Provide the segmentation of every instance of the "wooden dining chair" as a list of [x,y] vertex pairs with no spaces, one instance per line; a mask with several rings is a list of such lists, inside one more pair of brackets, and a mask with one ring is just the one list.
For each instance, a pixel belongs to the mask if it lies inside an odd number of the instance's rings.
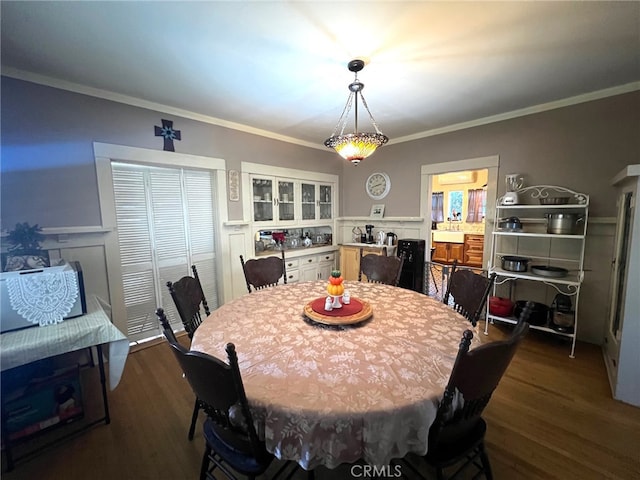
[[[168,281],[167,286],[171,295],[188,337],[191,339],[204,318],[211,314],[199,278],[196,266],[193,264],[191,268],[194,276],[185,276],[175,282]],[[192,418],[188,434],[189,440],[193,439],[197,419],[199,412],[202,407],[201,402],[196,398],[192,415]]]
[[371,254],[363,255],[363,250],[360,248],[360,268],[358,276],[358,281],[362,281],[362,274],[364,274],[368,282],[385,284],[389,285],[398,286],[400,279],[405,258],[404,252],[399,256],[387,256]]
[[264,443],[259,440],[245,393],[234,344],[229,342],[226,347],[228,363],[206,354],[185,349],[177,340],[167,320],[163,309],[159,308],[156,313],[170,347],[194,393],[200,401],[207,416],[203,428],[206,444],[201,466],[200,480],[217,480],[213,473],[217,468],[230,479],[237,479],[231,469],[252,479],[266,471],[274,457],[266,449]]
[[[533,305],[530,301],[522,311],[517,325],[507,339],[485,343],[470,350],[473,333],[470,329],[463,333],[456,359],[445,390],[443,398],[439,404],[435,420],[429,429],[427,454],[423,457],[427,464],[436,469],[437,480],[445,480],[445,469],[457,469],[447,480],[462,478],[477,478],[482,474],[489,480],[493,478],[490,462],[485,449],[484,440],[487,426],[482,414],[517,350],[529,329],[528,319]],[[417,472],[416,466],[406,461],[401,462]],[[476,470],[475,475],[467,474],[467,469],[473,466]]]
[[196,266],[192,264],[193,277],[189,276],[185,276],[175,282],[168,281],[166,285],[168,288],[184,327],[189,337],[192,338],[195,331],[201,323],[203,319],[210,315],[210,310],[200,282]]
[[[230,480],[237,480],[236,472],[253,479],[266,472],[275,457],[266,450],[264,442],[259,440],[245,392],[234,343],[226,344],[227,363],[205,353],[188,350],[178,342],[162,308],[157,308],[156,313],[166,339],[193,392],[200,401],[207,416],[203,426],[203,433],[206,443],[201,465],[200,480],[219,480],[219,476],[215,475],[213,471],[218,470]],[[286,461],[269,478],[278,479],[281,475],[288,479],[300,468],[296,462]],[[314,480],[314,473],[311,469],[307,474],[307,480]]]
[[468,269],[457,269],[457,261],[454,261],[451,270],[447,286],[446,292],[442,300],[444,304],[449,305],[449,300],[451,296],[453,300],[453,309],[469,320],[474,327],[476,326],[496,277],[495,272],[488,277],[475,273]]
[[285,285],[287,283],[286,276],[286,268],[284,251],[281,251],[281,258],[274,256],[256,259],[252,259],[245,261],[241,254],[240,259],[244,274],[248,291],[251,294],[252,288],[256,290],[274,286],[278,284],[282,277]]

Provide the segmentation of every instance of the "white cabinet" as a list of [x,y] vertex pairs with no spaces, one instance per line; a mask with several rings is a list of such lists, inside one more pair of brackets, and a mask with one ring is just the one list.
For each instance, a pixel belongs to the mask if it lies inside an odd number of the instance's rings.
[[277,177],[251,176],[252,194],[252,214],[253,222],[261,224],[268,223],[268,224],[285,225],[294,224],[299,217],[296,213],[296,200],[298,193],[298,189],[297,182],[291,179],[279,178]]
[[318,261],[317,256],[313,255],[313,256],[302,257],[300,260],[300,281],[313,281],[318,280]]
[[[578,309],[580,289],[584,276],[584,256],[589,200],[588,195],[557,186],[528,186],[517,192],[519,203],[515,205],[503,205],[504,197],[498,199],[492,235],[492,245],[488,268],[490,273],[497,273],[494,292],[506,285],[512,300],[531,300],[551,306],[553,299],[558,293],[569,296],[572,300],[574,321],[573,328],[560,328],[551,321],[530,327],[569,338],[571,342],[571,359],[574,355],[579,315]],[[528,258],[527,271],[515,272],[502,269],[504,255]],[[517,230],[500,229],[501,220],[516,217],[523,227]],[[487,308],[486,334],[489,322],[499,321],[513,323],[518,320],[514,317],[503,317],[490,314]],[[562,198],[565,204],[541,204],[551,198]],[[532,267],[538,267],[532,273]]]
[[333,185],[331,184],[305,181],[301,181],[301,213],[300,217],[303,222],[312,222],[318,220],[329,220],[333,219]]
[[339,175],[278,167],[271,165],[242,162],[242,180],[243,218],[259,229],[270,229],[274,228],[289,229],[299,227],[330,226],[334,232],[337,209],[339,202]]
[[302,256],[295,259],[286,261],[287,269],[287,283],[293,283],[296,281],[312,281],[328,279],[332,270],[335,268],[335,252],[327,252],[321,254]]
[[640,200],[640,165],[630,165],[611,182],[618,188],[618,211],[612,268],[612,280],[610,292],[610,309],[603,351],[608,374],[614,398],[640,407],[640,349],[638,343],[640,336]]
[[299,259],[297,258],[295,259],[285,259],[285,263],[287,283],[295,283],[299,281]]
[[335,252],[329,252],[324,254],[318,255],[318,261],[317,272],[319,280],[328,280],[330,276],[332,270],[336,270],[335,256]]
[[334,184],[284,178],[251,175],[252,195],[252,218],[254,223],[276,225],[312,224],[320,220],[333,220],[334,216],[333,208]]

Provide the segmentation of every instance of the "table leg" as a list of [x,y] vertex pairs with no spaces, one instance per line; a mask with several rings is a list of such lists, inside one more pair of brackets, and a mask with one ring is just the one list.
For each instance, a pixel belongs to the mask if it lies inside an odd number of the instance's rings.
[[104,362],[102,349],[102,345],[97,345],[98,360],[99,366],[100,379],[102,392],[104,411],[104,420],[106,424],[110,424],[110,415],[109,411],[107,391],[106,382],[106,378],[104,366]]
[[[70,432],[42,446],[39,451],[44,449],[58,442],[82,432],[103,421],[107,424],[110,424],[110,413],[109,411],[105,369],[104,364],[102,345],[97,345],[98,364],[103,402],[104,416],[87,424],[81,428]],[[12,452],[12,444],[6,431],[6,426],[5,421],[6,417],[3,410],[1,422],[2,438],[6,441],[3,450],[5,454],[6,462],[6,471],[13,471],[15,464],[15,460],[26,458],[38,452],[36,450],[14,459]]]
[[3,449],[5,454],[7,472],[12,471],[14,467],[14,463],[13,458],[10,439],[6,430],[6,423],[5,421],[6,417],[3,405],[2,410],[2,418],[1,423],[2,437],[4,440],[5,444]]

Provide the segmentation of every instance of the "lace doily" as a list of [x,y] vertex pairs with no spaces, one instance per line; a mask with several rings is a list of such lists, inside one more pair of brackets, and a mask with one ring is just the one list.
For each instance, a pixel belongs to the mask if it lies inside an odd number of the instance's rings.
[[11,306],[16,312],[29,322],[42,326],[60,323],[69,313],[73,307],[78,295],[78,289],[76,275],[72,270],[66,272],[30,274],[20,275],[6,279],[7,288]]

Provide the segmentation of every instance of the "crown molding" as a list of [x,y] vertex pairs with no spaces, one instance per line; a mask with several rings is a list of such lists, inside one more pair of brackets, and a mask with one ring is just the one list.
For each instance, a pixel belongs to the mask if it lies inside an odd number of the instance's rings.
[[2,75],[12,78],[38,84],[108,100],[128,105],[152,110],[235,130],[276,140],[326,151],[326,146],[278,134],[268,131],[214,117],[209,116],[129,96],[45,76],[8,67],[2,67]]
[[578,104],[596,100],[640,90],[640,82],[632,82],[627,84],[584,94],[517,110],[461,123],[397,138],[389,141],[387,145],[401,143],[475,127],[539,113]]
[[[197,121],[306,147],[327,151],[325,146],[241,124],[137,98],[58,79],[9,67],[2,67],[2,75],[8,77],[113,101],[120,103],[170,114]],[[447,126],[389,140],[388,145],[397,144],[452,132],[547,111],[640,90],[640,82],[632,82],[627,84],[584,94],[513,111]]]

